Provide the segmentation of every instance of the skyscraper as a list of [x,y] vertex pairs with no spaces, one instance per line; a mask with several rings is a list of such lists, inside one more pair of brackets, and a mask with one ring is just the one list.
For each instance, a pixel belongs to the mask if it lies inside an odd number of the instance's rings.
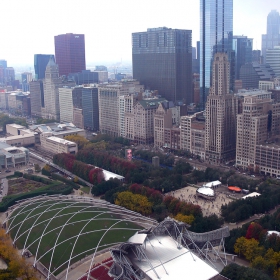
[[[229,62],[232,58],[232,47],[233,25],[233,0],[200,0],[200,78],[201,98],[200,98],[202,106],[204,107],[211,84],[211,70],[214,54],[218,52],[224,52],[228,54]],[[234,77],[234,65],[231,65],[230,89],[233,89]]]
[[262,54],[264,62],[266,62],[266,50],[268,49],[272,49],[276,46],[280,45],[280,16],[278,11],[274,10],[273,10],[268,14],[267,19],[267,34],[262,35]]
[[44,87],[44,103],[45,107],[43,108],[42,109],[42,114],[44,118],[52,119],[60,121],[60,116],[59,95],[59,88],[65,86],[73,86],[76,84],[74,83],[69,83],[66,81],[64,81],[62,77],[59,77],[59,73],[58,66],[54,61],[52,57],[51,56],[45,72]]
[[271,69],[274,71],[275,75],[275,76],[279,77],[280,75],[280,44],[279,46],[275,46],[275,47],[266,51],[266,63],[270,65]]
[[88,129],[95,131],[99,131],[99,108],[98,91],[98,87],[94,86],[93,87],[89,86],[91,87],[83,87],[82,90],[82,105],[84,120],[84,126],[87,130]]
[[235,158],[236,142],[236,126],[237,104],[237,100],[235,96],[229,93],[230,73],[230,64],[228,61],[227,54],[223,53],[216,53],[214,57],[212,72],[212,85],[207,98],[205,116],[206,120],[205,131],[205,140],[206,160],[218,164],[226,162]]
[[251,63],[252,61],[252,55],[253,39],[247,38],[247,36],[233,36],[233,50],[235,53],[235,79],[238,80],[240,79],[240,70],[241,66],[247,63]]
[[192,30],[181,30],[162,27],[160,28],[150,28],[146,32],[132,33],[132,52],[133,74],[133,78],[139,80],[147,89],[158,90],[160,94],[170,101],[178,102],[179,101],[183,101],[188,104],[192,102],[193,98],[192,93]]
[[45,75],[46,67],[49,61],[50,57],[52,57],[54,61],[54,55],[52,54],[35,54],[34,57],[34,62],[35,78],[36,80],[40,79],[44,79],[45,77]]
[[59,67],[59,75],[66,75],[66,76],[70,73],[76,73],[86,69],[85,54],[85,42],[83,34],[78,34],[68,33],[66,34],[58,35],[54,37],[55,39],[55,54],[56,62]]

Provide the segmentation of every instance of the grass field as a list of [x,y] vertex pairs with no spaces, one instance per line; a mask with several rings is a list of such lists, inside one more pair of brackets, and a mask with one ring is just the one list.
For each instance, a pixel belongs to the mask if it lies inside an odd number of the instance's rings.
[[[70,263],[72,264],[88,255],[92,254],[100,241],[99,247],[97,251],[111,246],[112,243],[125,241],[137,231],[142,228],[131,221],[121,221],[121,217],[111,212],[107,209],[97,208],[89,204],[80,203],[68,201],[67,202],[45,201],[40,207],[36,208],[39,204],[34,204],[25,208],[10,224],[12,228],[11,233],[12,238],[17,237],[16,244],[19,249],[23,248],[25,243],[25,247],[30,246],[29,249],[35,257],[35,255],[38,248],[37,260],[40,260],[43,264],[57,275],[66,268],[72,252],[72,259]],[[44,235],[40,243],[40,236]],[[17,215],[18,211],[12,215]],[[111,228],[106,234],[106,232],[111,226]],[[59,246],[54,248],[55,244]],[[43,213],[46,209],[48,212]],[[50,264],[51,257],[53,258]],[[28,235],[30,229],[30,235]]]

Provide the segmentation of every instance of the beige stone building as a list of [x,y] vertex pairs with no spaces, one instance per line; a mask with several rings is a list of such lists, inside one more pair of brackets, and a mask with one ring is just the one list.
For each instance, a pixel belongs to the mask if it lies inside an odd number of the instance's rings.
[[252,90],[251,95],[249,91],[244,98],[242,106],[243,107],[242,114],[238,114],[237,119],[237,132],[236,155],[236,165],[245,169],[254,170],[269,175],[278,176],[280,172],[279,142],[280,128],[280,103],[274,103],[273,99],[271,99],[271,93],[261,91],[257,92]]
[[134,135],[133,140],[138,144],[153,144],[154,142],[154,115],[158,107],[161,103],[161,102],[166,101],[164,98],[149,98],[142,100],[138,101],[134,107],[134,113],[133,111],[134,119]]
[[174,106],[174,103],[169,101],[165,101],[161,103],[160,103],[157,109],[154,114],[154,146],[159,147],[163,147],[170,148],[171,142],[171,135],[174,134],[175,132],[172,133],[171,129],[179,126],[180,107],[178,106]]
[[202,159],[204,160],[205,158],[205,123],[204,112],[198,112],[191,116],[182,116],[181,118],[180,133],[180,143],[181,149],[186,150],[193,154],[198,156]]
[[214,57],[212,68],[212,84],[206,104],[205,116],[206,120],[205,127],[205,139],[206,161],[218,164],[223,163],[230,160],[235,159],[236,139],[236,126],[237,104],[237,99],[234,95],[229,93],[230,74],[230,64],[226,53],[217,53]]

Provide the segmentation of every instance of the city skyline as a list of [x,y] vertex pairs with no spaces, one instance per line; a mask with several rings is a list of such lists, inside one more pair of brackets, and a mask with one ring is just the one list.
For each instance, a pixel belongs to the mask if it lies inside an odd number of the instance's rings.
[[[33,65],[33,58],[35,53],[54,53],[54,36],[67,33],[85,34],[86,59],[87,63],[131,62],[132,56],[131,51],[131,33],[136,32],[142,32],[150,28],[163,27],[192,30],[194,47],[199,39],[199,0],[194,4],[191,0],[186,1],[180,0],[170,1],[166,0],[149,2],[146,0],[133,2],[126,0],[104,2],[97,0],[93,5],[91,1],[84,0],[77,6],[71,1],[58,1],[51,0],[46,3],[40,0],[35,2],[31,0],[23,1],[13,0],[1,2],[2,21],[8,23],[9,28],[1,30],[3,42],[0,52],[0,59],[7,60],[8,66]],[[234,35],[244,35],[254,39],[254,49],[261,49],[261,35],[266,33],[266,22],[268,13],[272,10],[280,11],[279,0],[249,0],[245,1],[233,0],[233,29]],[[21,25],[29,26],[23,33],[20,29]]]

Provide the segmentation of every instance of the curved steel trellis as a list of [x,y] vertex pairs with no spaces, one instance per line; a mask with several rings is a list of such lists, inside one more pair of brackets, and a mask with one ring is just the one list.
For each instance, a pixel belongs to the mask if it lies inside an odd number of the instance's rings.
[[[140,214],[116,205],[113,205],[107,202],[94,199],[86,199],[73,196],[68,196],[64,199],[60,196],[49,197],[43,196],[38,198],[26,200],[22,202],[18,202],[17,206],[11,210],[4,222],[10,222],[7,232],[11,230],[18,225],[20,225],[16,235],[16,240],[28,231],[27,237],[24,244],[24,248],[23,252],[29,248],[35,242],[39,240],[39,243],[36,251],[34,265],[47,253],[52,250],[52,256],[53,256],[55,248],[61,244],[71,239],[76,238],[74,247],[73,246],[69,260],[68,260],[59,266],[60,267],[68,262],[66,278],[67,280],[71,260],[89,251],[95,250],[91,262],[90,268],[95,257],[97,250],[105,246],[117,244],[121,242],[114,242],[100,246],[100,244],[109,230],[128,230],[135,231],[140,230],[135,228],[131,229],[125,228],[119,228],[113,229],[111,228],[121,222],[134,222],[138,220],[138,224],[145,226],[150,226],[157,223],[155,220],[145,217]],[[55,246],[43,255],[39,257],[38,252],[43,236],[51,232],[60,228],[60,234],[66,226],[77,222],[81,222],[81,220],[70,223],[69,222],[76,214],[81,213],[85,210],[93,207],[93,211],[85,211],[88,212],[101,212],[97,210],[105,210],[89,220],[82,220],[87,222],[86,223],[77,235],[58,243],[59,235],[56,239]],[[112,220],[116,222],[106,230],[104,228],[99,230],[98,231],[105,231],[95,248],[91,248],[74,256],[73,255],[74,249],[80,237],[93,232],[97,232],[96,230],[83,233],[84,228],[92,221],[102,214],[110,214],[119,215],[124,218],[118,219],[113,219],[107,218],[104,220]],[[49,221],[40,237],[27,246],[28,239],[34,227],[46,222]],[[47,232],[47,228],[53,219],[69,214],[72,216],[67,220],[65,224]],[[42,215],[48,212],[53,211],[52,207],[57,204],[63,203],[64,202],[68,202],[70,203],[61,208],[56,208],[60,210],[51,218],[38,223],[37,223]],[[81,203],[89,203],[89,206],[85,206],[77,212],[60,215],[59,214],[64,210],[71,207],[79,207],[75,205]],[[19,235],[20,230],[25,222],[29,219],[36,217],[31,227]],[[25,218],[19,223],[12,225],[16,217],[28,212]],[[34,214],[34,210],[39,208],[46,207],[43,212]],[[33,209],[27,210],[25,209],[32,204],[38,204]],[[50,263],[48,279],[58,268],[51,272],[51,265]],[[46,202],[54,201],[56,203],[46,206]],[[18,210],[20,207],[20,211],[13,216],[14,211]],[[76,203],[72,201],[76,199]]]

